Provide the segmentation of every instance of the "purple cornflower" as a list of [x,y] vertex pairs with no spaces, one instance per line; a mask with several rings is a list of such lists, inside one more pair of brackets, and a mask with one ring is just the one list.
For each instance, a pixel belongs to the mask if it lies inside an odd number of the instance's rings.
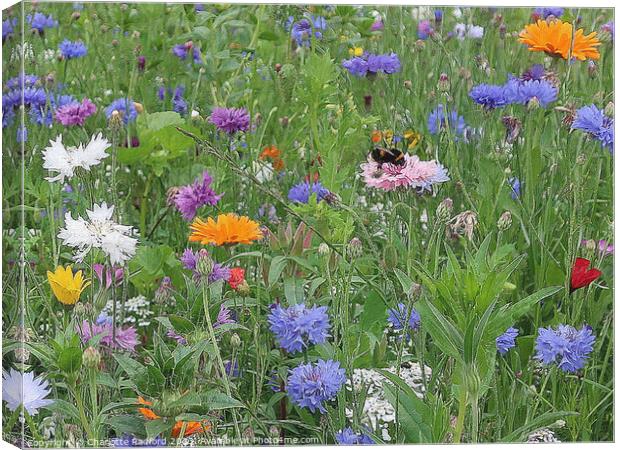
[[116,111],[121,114],[124,123],[127,124],[134,121],[137,116],[137,111],[134,105],[134,100],[127,98],[118,98],[113,101],[105,110],[106,116],[109,120],[115,110]]
[[31,75],[27,74],[25,75],[23,74],[16,77],[10,79],[5,83],[5,87],[10,90],[19,88],[24,87],[31,87],[35,85],[39,81],[39,77],[35,75]]
[[105,289],[109,289],[112,285],[113,281],[117,287],[121,284],[124,276],[124,272],[123,268],[119,267],[106,267],[101,264],[97,263],[93,265],[93,270],[100,284],[103,286],[104,282],[104,270],[105,272]]
[[211,188],[212,178],[207,171],[204,171],[201,177],[195,179],[194,183],[180,188],[172,200],[174,205],[186,221],[190,221],[194,219],[199,208],[206,205],[215,206],[219,201],[223,194],[218,194]]
[[510,185],[511,191],[511,196],[513,200],[517,200],[517,199],[521,194],[521,188],[522,184],[520,180],[516,177],[512,177],[507,180],[509,185]]
[[94,324],[84,320],[80,326],[77,326],[77,332],[80,336],[83,343],[85,344],[92,338],[96,336],[101,336],[99,344],[110,349],[120,349],[132,352],[134,351],[139,342],[137,332],[134,327],[116,327],[115,334],[115,339],[113,339],[113,327],[111,318],[102,313]]
[[15,26],[17,25],[17,19],[15,18],[9,18],[2,22],[2,39],[3,43],[4,43],[6,39],[13,36]]
[[504,86],[484,84],[484,83],[473,87],[469,94],[470,97],[478,104],[482,105],[485,109],[489,110],[504,106],[509,103],[506,97]]
[[72,126],[76,125],[83,126],[86,118],[92,115],[96,112],[96,107],[89,99],[85,98],[81,103],[73,103],[56,108],[55,116],[56,120],[65,126]]
[[[610,243],[609,243],[605,240],[599,240],[597,245],[598,249],[598,253],[599,255],[605,257],[603,256],[613,255],[614,251],[614,245]],[[581,241],[581,245],[585,247],[587,247],[590,241],[585,239]]]
[[348,427],[336,433],[335,440],[338,445],[371,445],[375,444],[374,440],[370,437],[363,433],[355,433],[352,428]]
[[53,19],[52,15],[47,16],[37,11],[34,15],[26,15],[26,22],[31,25],[32,30],[37,30],[39,34],[42,34],[46,28],[54,28],[58,26],[58,21]]
[[504,94],[505,100],[509,103],[528,105],[531,100],[536,99],[541,106],[545,107],[550,103],[557,99],[558,89],[546,80],[542,79],[533,79],[525,81],[520,81],[515,78],[511,78],[504,87]]
[[530,68],[523,73],[520,78],[521,81],[538,80],[542,80],[545,78],[546,74],[543,64],[535,64]]
[[374,22],[372,24],[370,30],[373,31],[382,31],[384,28],[384,24],[381,18],[376,18]]
[[591,327],[585,324],[579,331],[569,325],[560,324],[555,330],[551,327],[545,328],[539,328],[536,343],[536,358],[540,360],[545,364],[556,363],[560,369],[566,372],[573,373],[583,368],[589,355],[593,350],[593,346],[596,340]]
[[373,76],[380,72],[387,74],[395,73],[400,71],[401,67],[400,61],[398,57],[395,53],[385,54],[380,54],[376,55],[365,52],[362,56],[356,56],[342,62],[342,67],[346,69],[352,74],[359,77],[368,76]]
[[294,202],[299,203],[303,203],[308,204],[311,194],[316,194],[316,198],[317,202],[323,200],[330,192],[319,182],[315,182],[311,184],[307,181],[305,181],[293,186],[288,193],[288,199]]
[[435,23],[438,25],[442,23],[443,19],[443,11],[439,9],[437,9],[434,11]]
[[227,377],[234,378],[239,377],[240,373],[239,365],[237,360],[235,358],[234,362],[228,360],[224,362],[225,373],[229,376]]
[[331,360],[326,361],[319,359],[316,364],[302,364],[295,368],[290,370],[288,380],[287,389],[287,393],[292,403],[300,407],[308,408],[312,413],[318,409],[321,413],[327,412],[323,403],[334,399],[346,381],[345,370],[341,368],[339,362]]
[[539,7],[534,9],[532,16],[536,20],[541,18],[546,20],[549,16],[553,16],[559,19],[563,14],[565,9],[558,7]]
[[26,142],[28,138],[27,128],[24,126],[20,125],[17,130],[16,141],[18,143]]
[[208,120],[215,125],[220,130],[229,134],[233,134],[238,131],[246,131],[249,129],[250,121],[250,117],[248,111],[244,108],[229,108],[216,107],[213,110]]
[[601,32],[605,32],[609,33],[613,42],[614,34],[615,30],[613,29],[615,28],[614,21],[610,21],[606,23],[602,25],[601,24],[600,30],[601,28]]
[[191,54],[193,59],[193,62],[197,64],[202,64],[202,59],[200,51],[197,47],[194,46],[193,42],[189,41],[184,44],[179,44],[174,46],[172,50],[173,54],[182,60],[186,60],[187,56]]
[[418,329],[420,325],[421,319],[416,310],[413,307],[407,320],[407,307],[404,303],[399,303],[396,310],[392,308],[388,309],[388,323],[392,326],[395,331],[399,331],[406,327],[407,327],[407,332],[406,336],[408,340],[411,338],[409,331],[413,331]]
[[425,40],[429,38],[434,32],[434,31],[429,20],[422,20],[418,22],[417,31],[417,35],[419,39]]
[[231,272],[229,267],[223,265],[219,263],[214,263],[213,268],[208,278],[209,283],[213,283],[222,280],[227,281],[230,277]]
[[506,354],[510,349],[515,347],[515,340],[519,333],[519,332],[516,328],[510,327],[503,334],[496,338],[496,345],[497,349],[501,355]]
[[444,106],[440,103],[429,115],[427,125],[430,133],[434,135],[438,134],[447,128],[450,129],[450,133],[458,137],[462,137],[465,135],[467,126],[463,117],[458,115],[457,111],[453,110],[451,112],[447,117],[444,111]]
[[[195,281],[199,281],[203,279],[203,276],[200,272],[198,266],[199,259],[202,257],[209,257],[208,252],[204,249],[197,252],[192,251],[190,248],[186,248],[180,260],[184,267],[192,272]],[[213,263],[211,270],[207,278],[208,283],[213,283],[222,280],[227,281],[230,277],[230,268],[219,263]]]
[[601,142],[604,147],[608,148],[611,153],[613,153],[614,141],[614,119],[605,115],[604,111],[592,104],[581,108],[577,110],[571,128],[582,130]]
[[182,345],[186,345],[187,344],[187,340],[183,336],[179,334],[173,329],[168,329],[166,333],[166,336],[170,338],[175,340],[178,344]]
[[31,122],[42,125],[50,126],[53,122],[54,112],[59,108],[64,106],[78,103],[76,99],[71,95],[63,95],[51,93],[47,95],[47,103],[43,105],[32,107],[29,113]]
[[222,304],[218,313],[216,321],[213,326],[216,328],[226,324],[232,324],[237,323],[233,317],[233,312],[228,308]]
[[279,304],[272,308],[268,318],[270,329],[275,335],[279,345],[287,351],[291,353],[300,352],[310,344],[319,344],[324,343],[329,335],[330,324],[326,306],[314,306],[307,308],[303,303],[284,308]]
[[65,38],[59,45],[59,49],[62,56],[66,59],[73,59],[82,57],[87,54],[87,48],[83,42],[79,41],[72,42]]
[[322,33],[327,27],[327,22],[322,16],[311,16],[304,18],[292,24],[291,31],[291,35],[296,42],[298,46],[302,46],[309,47],[311,44],[311,38],[314,30],[314,36],[316,40],[322,39]]
[[261,205],[258,210],[258,217],[261,218],[265,217],[271,223],[276,224],[280,222],[280,219],[278,218],[277,211],[274,205],[265,203]]

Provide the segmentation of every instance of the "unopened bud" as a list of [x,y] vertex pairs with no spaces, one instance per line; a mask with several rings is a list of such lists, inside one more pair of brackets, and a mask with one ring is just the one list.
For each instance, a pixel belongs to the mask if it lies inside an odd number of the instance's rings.
[[499,219],[497,223],[497,226],[500,231],[505,231],[509,229],[511,227],[512,223],[512,216],[510,211],[507,211],[503,212]]
[[243,280],[237,287],[237,291],[241,296],[245,297],[249,295],[251,291],[251,289],[247,281]]
[[453,206],[453,202],[451,198],[445,198],[438,206],[436,210],[436,217],[438,221],[443,222],[447,222],[450,218],[452,214]]
[[194,120],[196,120],[200,118],[200,113],[198,112],[199,111],[193,110],[191,112],[191,118]]
[[596,242],[593,240],[591,239],[586,242],[586,249],[591,252],[595,251],[596,249]]
[[591,59],[588,63],[588,73],[591,79],[592,78],[596,78],[599,72],[597,64],[593,61]]
[[583,165],[587,161],[587,157],[584,153],[580,153],[577,157],[576,162],[579,165]]
[[346,252],[347,256],[351,259],[359,258],[362,254],[362,243],[360,239],[356,237],[355,237],[351,239],[347,245]]
[[241,339],[237,333],[234,333],[231,337],[230,342],[232,347],[234,348],[238,348],[240,347],[242,343]]
[[72,20],[76,21],[80,19],[81,15],[82,14],[78,11],[74,11],[71,16]]
[[279,119],[279,121],[280,125],[284,128],[286,128],[287,127],[289,123],[289,119],[288,116],[284,116]]
[[142,104],[137,102],[134,102],[134,106],[136,110],[139,114],[143,112],[144,110],[144,108]]
[[198,273],[207,278],[211,273],[213,269],[214,263],[209,254],[204,248],[199,251],[196,267]]
[[606,115],[609,117],[613,117],[614,113],[615,106],[613,102],[610,102],[605,106],[604,111],[605,115]]
[[530,111],[540,108],[540,102],[537,97],[532,97],[527,103],[527,109]]
[[276,73],[279,73],[281,71],[282,67],[283,66],[279,63],[276,63],[275,65],[275,69]]
[[498,28],[499,32],[500,39],[505,39],[507,29],[505,23],[501,23]]
[[439,77],[439,79],[437,87],[440,92],[448,92],[450,87],[450,83],[448,75],[445,73],[441,73]]
[[83,356],[83,360],[84,366],[90,369],[97,369],[101,361],[101,356],[99,352],[95,347],[90,346],[84,350]]
[[324,242],[322,242],[318,247],[318,251],[319,255],[324,256],[325,256],[329,255],[330,251],[329,245]]
[[410,80],[405,80],[403,84],[406,89],[411,90],[412,86],[412,81]]

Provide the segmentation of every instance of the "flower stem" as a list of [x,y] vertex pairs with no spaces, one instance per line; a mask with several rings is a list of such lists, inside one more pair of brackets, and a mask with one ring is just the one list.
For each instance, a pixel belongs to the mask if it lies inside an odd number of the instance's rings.
[[459,401],[459,410],[454,434],[453,443],[460,443],[463,429],[464,421],[466,413],[467,405],[467,390],[465,386],[461,384],[460,388]]

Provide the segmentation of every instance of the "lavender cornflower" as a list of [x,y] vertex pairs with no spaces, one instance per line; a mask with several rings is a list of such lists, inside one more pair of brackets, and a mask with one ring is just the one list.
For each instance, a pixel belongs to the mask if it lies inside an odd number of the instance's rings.
[[197,47],[194,46],[193,42],[189,41],[184,44],[179,44],[174,46],[172,50],[173,54],[183,61],[191,54],[193,59],[193,62],[197,64],[202,64],[202,59],[200,51]]
[[385,54],[371,54],[366,52],[361,56],[356,56],[342,62],[342,67],[346,69],[352,74],[359,77],[368,76],[375,76],[377,73],[382,72],[386,74],[392,74],[400,71],[401,67],[400,61],[398,57],[395,53]]
[[559,18],[563,15],[565,9],[558,7],[548,7],[550,8],[543,7],[539,7],[534,9],[532,13],[532,17],[536,20],[541,19],[546,19],[550,16],[554,17]]
[[102,313],[95,323],[91,323],[85,320],[82,322],[81,326],[76,326],[76,331],[80,336],[83,343],[86,344],[92,338],[96,336],[100,336],[99,345],[112,349],[120,349],[132,352],[134,351],[139,342],[137,332],[133,326],[125,327],[116,327],[114,339],[113,338],[113,327],[111,318]]
[[489,110],[504,106],[509,103],[506,97],[505,88],[504,86],[484,84],[480,84],[473,87],[469,94],[470,97],[478,104],[482,105],[487,110]]
[[611,37],[611,38],[613,42],[614,34],[615,30],[613,29],[615,28],[614,21],[610,21],[600,26],[602,27],[600,27],[601,32],[606,32],[607,34],[608,32]]
[[422,20],[418,23],[417,30],[417,35],[419,39],[425,40],[429,38],[433,33],[434,31],[431,25],[431,21],[424,19],[426,20]]
[[206,205],[215,206],[219,201],[223,194],[216,194],[211,185],[213,180],[208,171],[204,171],[201,177],[195,179],[193,184],[181,187],[173,198],[172,201],[177,210],[182,214],[183,218],[187,221],[193,220],[199,208]]
[[520,198],[521,192],[521,188],[522,184],[520,180],[516,177],[512,177],[507,180],[507,181],[511,189],[511,198],[516,201],[519,196]]
[[370,437],[363,433],[355,433],[352,428],[348,427],[336,433],[335,440],[338,445],[371,445],[375,444],[374,440]]
[[230,268],[219,263],[214,263],[212,270],[208,277],[209,283],[213,283],[222,280],[227,281],[230,277],[231,272]]
[[182,345],[186,345],[188,343],[187,342],[186,338],[179,334],[173,329],[168,329],[166,333],[166,336],[170,338],[175,340],[178,344]]
[[293,353],[301,351],[310,344],[320,344],[324,343],[329,335],[329,319],[326,306],[314,306],[307,308],[303,303],[284,308],[280,304],[273,307],[268,317],[268,321],[270,325],[270,329],[275,335],[279,345],[287,351]]
[[449,129],[451,134],[457,137],[461,137],[465,136],[467,126],[463,117],[458,115],[457,111],[453,110],[451,112],[447,117],[444,111],[444,106],[440,103],[429,115],[427,125],[430,133],[434,135],[438,134],[444,130]]
[[598,254],[603,257],[606,256],[613,255],[614,251],[614,245],[603,239],[598,241],[598,245],[593,241],[587,240],[585,239],[580,242],[583,247],[588,247],[592,242],[593,247],[598,247]]
[[288,199],[294,202],[299,203],[303,203],[308,204],[311,194],[316,194],[316,198],[317,202],[322,200],[331,192],[323,186],[320,182],[315,182],[311,184],[307,181],[304,181],[294,186],[289,190],[288,195]]
[[22,74],[18,76],[10,79],[5,83],[5,87],[10,90],[25,87],[31,87],[35,85],[39,81],[39,77],[35,75],[26,74]]
[[76,125],[83,126],[86,118],[92,115],[96,112],[96,107],[89,99],[85,98],[81,103],[71,103],[57,108],[55,112],[55,119],[63,125],[66,126],[74,126]]
[[592,104],[581,108],[577,110],[571,128],[582,130],[601,142],[602,146],[608,148],[611,153],[613,153],[614,143],[614,119],[605,115],[604,111]]
[[15,18],[9,18],[2,22],[2,42],[4,43],[6,39],[12,37],[14,33],[14,28],[16,27],[17,23],[17,19]]
[[384,25],[382,19],[380,18],[376,18],[374,22],[372,24],[370,30],[373,31],[381,31],[384,29]]
[[118,98],[113,101],[105,110],[106,117],[110,119],[114,111],[120,113],[124,123],[127,124],[134,121],[137,116],[137,111],[134,104],[134,100],[127,98]]
[[237,323],[233,317],[233,312],[229,308],[222,304],[218,313],[216,321],[213,325],[215,329],[226,324],[232,324]]
[[545,107],[550,103],[557,99],[558,89],[546,80],[542,79],[533,79],[525,81],[520,81],[515,78],[511,78],[504,87],[504,94],[505,100],[509,103],[527,105],[535,98],[541,107]]
[[539,328],[536,343],[536,358],[540,360],[545,364],[556,363],[560,369],[566,372],[573,373],[583,368],[589,355],[593,350],[595,339],[590,326],[584,325],[579,331],[569,325],[560,324],[555,330],[551,327],[545,328]]
[[404,303],[399,303],[396,309],[388,308],[388,323],[392,326],[395,331],[400,331],[407,327],[407,332],[406,337],[408,341],[411,337],[408,331],[413,331],[419,328],[421,321],[420,316],[413,307],[407,320],[407,307]]
[[[201,256],[201,252],[206,257],[208,257],[208,253],[203,248],[200,252],[195,252],[188,248],[186,248],[180,259],[180,260],[185,269],[191,270],[195,281],[199,281],[203,279],[203,274],[199,271],[198,262]],[[224,266],[219,263],[213,263],[210,272],[206,279],[209,283],[213,283],[217,281],[223,280],[227,281],[230,277],[230,269],[226,266]]]
[[220,130],[230,134],[240,131],[246,131],[249,129],[250,119],[248,111],[244,108],[229,108],[216,107],[213,110],[208,120],[215,125]]
[[290,370],[287,385],[287,393],[292,403],[303,408],[307,408],[314,413],[317,409],[322,413],[326,413],[324,402],[334,399],[346,381],[345,370],[341,368],[339,362],[331,360],[326,361],[319,359],[316,364],[302,364],[295,368]]
[[58,25],[58,21],[53,19],[52,15],[47,16],[37,11],[34,15],[26,15],[26,22],[31,25],[32,31],[36,30],[39,34],[43,34],[45,29],[50,28],[56,28]]
[[323,34],[322,33],[327,27],[327,21],[321,16],[311,16],[304,18],[292,24],[291,31],[291,36],[296,42],[298,46],[310,47],[312,34],[318,40],[322,39]]
[[82,57],[87,54],[87,48],[83,42],[79,41],[72,42],[65,38],[59,45],[59,49],[62,56],[66,59],[73,59]]
[[520,80],[522,81],[537,80],[541,80],[545,79],[546,73],[543,64],[535,64],[521,75]]
[[519,333],[519,332],[516,328],[510,327],[503,334],[496,338],[496,345],[497,349],[501,355],[506,354],[510,349],[515,347],[515,340]]

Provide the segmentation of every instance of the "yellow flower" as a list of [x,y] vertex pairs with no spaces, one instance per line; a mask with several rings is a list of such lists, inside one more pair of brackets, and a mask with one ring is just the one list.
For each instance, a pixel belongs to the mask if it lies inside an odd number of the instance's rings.
[[408,145],[408,149],[412,149],[419,143],[422,138],[422,136],[419,132],[412,130],[408,130],[404,132],[404,137],[406,140]]
[[519,40],[528,46],[530,51],[537,52],[544,52],[552,56],[559,56],[567,60],[572,45],[571,57],[580,60],[591,59],[596,60],[600,58],[600,54],[596,47],[600,45],[600,41],[596,37],[597,33],[593,32],[585,36],[583,29],[578,29],[573,36],[573,28],[571,23],[558,20],[554,20],[549,23],[543,20],[538,20],[537,23],[525,26],[525,28],[519,35]]
[[91,283],[84,281],[81,270],[74,274],[70,265],[65,268],[58,266],[54,273],[47,271],[47,276],[52,290],[57,299],[62,303],[68,305],[73,305],[78,301],[82,291]]
[[206,222],[197,217],[190,226],[192,232],[189,237],[189,242],[199,242],[204,245],[207,244],[213,244],[217,246],[240,243],[245,244],[250,244],[254,241],[262,239],[263,235],[261,231],[258,223],[245,216],[239,216],[233,213],[218,215],[217,219],[208,218]]
[[349,49],[349,53],[351,56],[360,57],[363,55],[364,51],[362,47],[354,47]]

